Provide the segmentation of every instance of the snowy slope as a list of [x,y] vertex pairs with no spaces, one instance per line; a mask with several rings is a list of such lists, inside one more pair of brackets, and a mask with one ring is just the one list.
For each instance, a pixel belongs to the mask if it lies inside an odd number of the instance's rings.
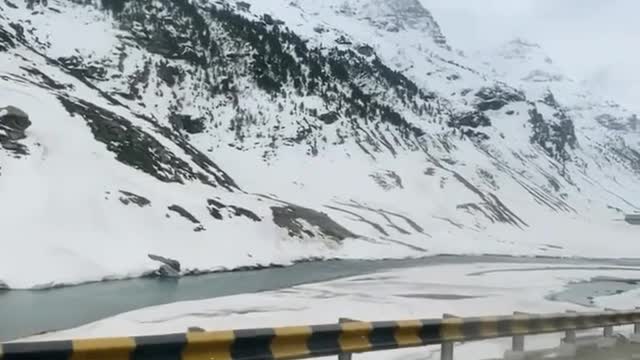
[[444,252],[606,256],[638,255],[637,229],[618,221],[623,213],[639,209],[640,135],[635,116],[611,102],[593,97],[555,71],[537,47],[520,40],[493,54],[470,58],[450,48],[434,17],[415,0],[245,1],[107,1],[85,5],[68,0],[0,2],[0,108],[15,107],[27,113],[30,125],[21,132],[0,109],[0,280],[15,288],[72,283],[146,274],[159,266],[147,258],[149,252],[180,261],[183,273],[289,262],[309,258],[372,258],[418,256]]

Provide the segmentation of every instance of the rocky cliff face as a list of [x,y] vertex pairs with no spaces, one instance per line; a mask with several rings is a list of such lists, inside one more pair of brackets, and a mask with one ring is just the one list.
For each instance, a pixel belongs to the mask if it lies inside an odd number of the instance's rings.
[[[637,116],[610,102],[598,100],[555,71],[537,46],[518,39],[484,61],[451,51],[433,16],[417,0],[245,1],[130,0],[81,2],[62,0],[14,2],[7,0],[0,5],[0,225],[4,235],[0,241],[0,278],[13,288],[145,274],[158,269],[147,253],[179,262],[182,273],[287,263],[308,258],[371,258],[425,255],[443,252],[615,256],[616,247],[599,247],[600,237],[615,234],[626,247],[633,231],[611,220],[639,205],[640,155]],[[25,267],[25,258],[55,271],[43,272]]]

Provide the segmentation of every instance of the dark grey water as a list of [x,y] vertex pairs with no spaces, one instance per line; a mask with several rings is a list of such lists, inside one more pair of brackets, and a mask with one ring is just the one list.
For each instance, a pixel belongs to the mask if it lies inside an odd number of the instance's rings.
[[204,299],[237,294],[274,290],[299,285],[370,273],[383,270],[430,265],[468,263],[542,263],[564,265],[598,264],[624,266],[640,266],[640,260],[608,260],[529,258],[518,258],[503,256],[484,255],[486,256],[438,256],[420,259],[368,261],[336,261],[303,263],[283,268],[274,268],[255,271],[220,273],[182,278],[178,280],[158,279],[139,279],[96,283],[70,287],[46,290],[26,290],[0,291],[0,341],[5,341],[46,331],[56,330],[74,327],[121,313],[145,307],[180,301]]
[[569,302],[589,307],[594,305],[594,298],[615,295],[640,288],[640,279],[632,279],[612,278],[596,277],[588,281],[568,284],[563,291],[553,294],[548,297],[551,300],[558,301]]

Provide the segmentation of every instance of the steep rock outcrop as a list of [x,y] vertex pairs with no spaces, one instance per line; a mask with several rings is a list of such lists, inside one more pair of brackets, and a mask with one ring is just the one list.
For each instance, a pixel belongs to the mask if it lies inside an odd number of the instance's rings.
[[27,113],[16,107],[10,105],[0,109],[0,146],[5,149],[13,152],[19,155],[27,155],[27,147],[19,142],[19,141],[27,137],[25,132],[32,124]]

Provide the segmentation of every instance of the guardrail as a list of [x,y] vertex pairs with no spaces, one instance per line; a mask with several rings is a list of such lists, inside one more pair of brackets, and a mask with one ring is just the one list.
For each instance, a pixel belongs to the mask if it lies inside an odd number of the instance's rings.
[[565,341],[575,341],[575,330],[605,327],[604,335],[612,335],[611,326],[635,324],[635,331],[640,331],[640,310],[630,311],[610,311],[594,313],[566,313],[542,315],[519,313],[509,316],[459,318],[449,315],[442,319],[372,322],[349,321],[336,324],[227,331],[195,332],[154,336],[72,340],[66,341],[8,343],[0,345],[0,360],[64,360],[68,359],[101,360],[221,360],[302,359],[338,355],[348,359],[348,354],[373,351],[441,344],[442,348],[441,357],[448,360],[453,357],[453,343],[514,336],[513,343],[514,351],[524,351],[523,336],[566,331]]

